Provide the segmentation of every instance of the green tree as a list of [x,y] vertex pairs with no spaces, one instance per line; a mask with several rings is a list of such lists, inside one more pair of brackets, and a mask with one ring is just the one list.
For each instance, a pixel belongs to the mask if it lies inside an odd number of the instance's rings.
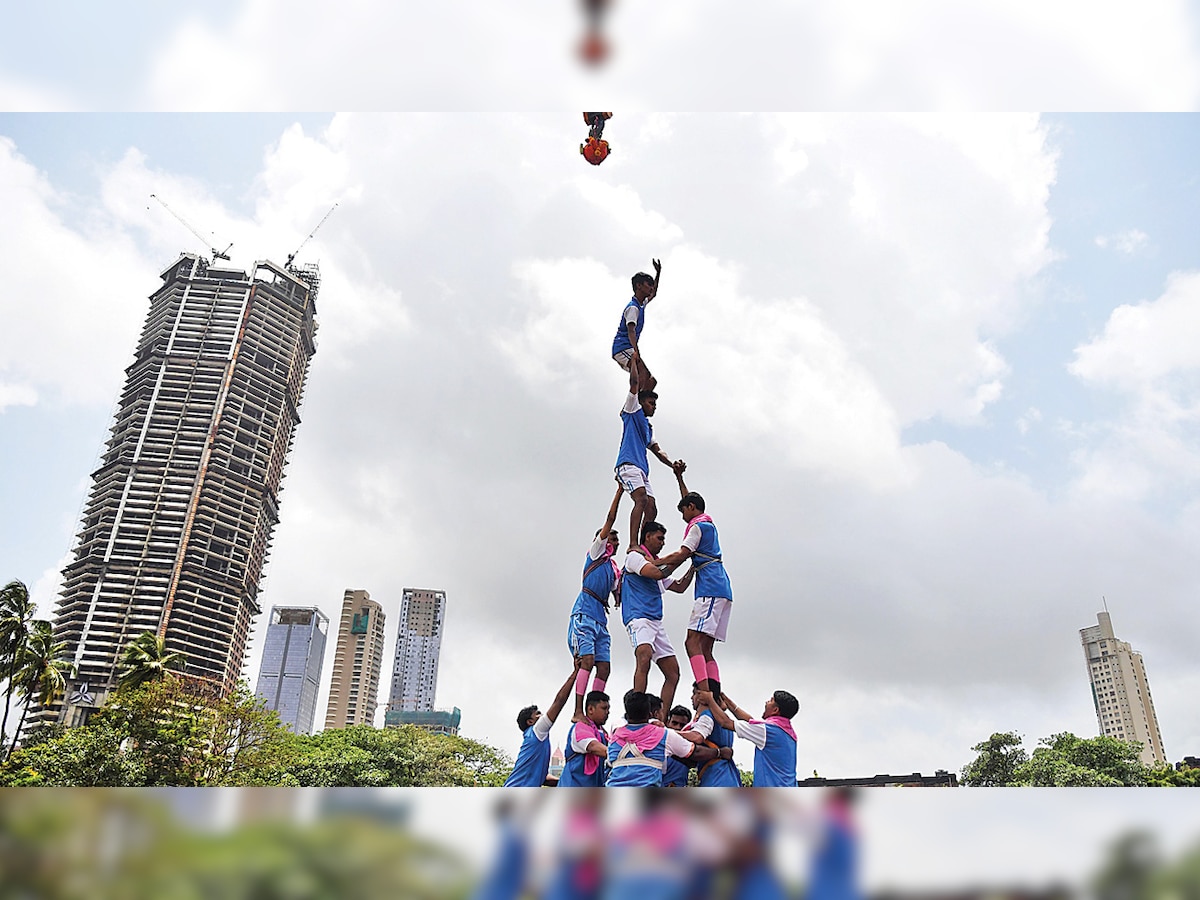
[[1021,737],[1013,732],[993,734],[988,740],[974,746],[978,756],[961,771],[963,785],[971,786],[1135,786],[1149,784],[1152,771],[1140,761],[1141,745],[1135,742],[1125,742],[1108,737],[1080,738],[1066,731],[1040,740],[1032,755],[1027,755],[1021,745]]
[[0,753],[7,745],[7,728],[13,695],[18,690],[15,677],[24,653],[35,608],[26,585],[18,580],[12,580],[0,589],[0,672],[5,684],[5,699],[3,716],[0,720]]
[[262,772],[263,783],[308,786],[501,786],[512,765],[505,755],[491,747],[459,736],[437,735],[411,725],[382,729],[360,725],[339,729],[331,729],[314,736],[294,736],[290,753],[278,761],[272,771]]
[[113,787],[140,786],[146,782],[138,759],[122,750],[124,735],[110,723],[97,722],[81,727],[44,726],[34,731],[29,737],[0,767],[0,787]]
[[119,688],[136,688],[152,681],[160,681],[171,671],[183,671],[186,666],[186,657],[184,653],[167,651],[165,639],[153,632],[146,631],[134,638],[123,648],[118,679]]
[[1018,769],[1027,762],[1029,757],[1022,747],[1022,737],[1015,732],[993,733],[989,739],[976,745],[972,749],[979,755],[961,770],[961,782],[967,786],[1006,786],[1016,784]]
[[1140,743],[1120,741],[1106,736],[1083,739],[1066,731],[1042,739],[1029,761],[1019,767],[1018,778],[1021,784],[1036,786],[1142,786],[1147,784],[1149,771],[1140,759],[1141,747]]
[[73,664],[62,656],[66,646],[64,642],[55,642],[51,622],[36,619],[32,624],[15,678],[16,685],[23,698],[21,717],[5,757],[15,749],[29,709],[35,698],[40,698],[40,705],[49,707],[65,688],[67,678],[74,669]]

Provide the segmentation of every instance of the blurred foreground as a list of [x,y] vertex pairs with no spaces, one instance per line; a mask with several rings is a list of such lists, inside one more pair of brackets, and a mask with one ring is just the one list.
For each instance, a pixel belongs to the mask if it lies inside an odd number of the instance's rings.
[[1101,900],[1200,898],[1200,806],[1187,790],[984,790],[865,789],[849,796],[833,790],[475,791],[456,789],[11,789],[0,791],[0,898],[474,898],[478,900],[707,898],[827,900],[945,898],[1097,898]]

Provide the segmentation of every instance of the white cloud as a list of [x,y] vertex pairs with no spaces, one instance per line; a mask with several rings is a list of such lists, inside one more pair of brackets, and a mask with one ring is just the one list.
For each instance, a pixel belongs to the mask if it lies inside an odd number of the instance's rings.
[[[1189,581],[1199,523],[1157,520],[1120,490],[1046,497],[1019,472],[981,470],[942,444],[903,445],[904,427],[931,417],[979,423],[1008,388],[1009,364],[999,350],[1029,314],[1029,285],[1052,260],[1045,197],[1056,167],[1041,125],[1028,116],[986,118],[674,116],[669,120],[620,112],[609,126],[623,153],[596,170],[578,159],[578,113],[517,116],[346,116],[320,135],[288,130],[265,155],[245,214],[229,209],[205,186],[132,152],[102,173],[103,197],[66,199],[9,146],[0,164],[21,213],[0,230],[25,257],[4,257],[0,268],[44,292],[47,312],[0,298],[5,323],[18,322],[20,345],[0,331],[4,382],[36,389],[41,406],[59,384],[111,378],[98,403],[107,407],[158,271],[191,236],[147,196],[155,189],[199,227],[233,241],[237,260],[290,253],[336,199],[341,204],[304,252],[322,265],[321,325],[263,602],[315,602],[334,614],[345,587],[365,587],[393,613],[403,586],[443,587],[452,606],[438,703],[462,707],[465,731],[516,751],[515,708],[549,701],[569,662],[562,634],[584,547],[608,504],[625,379],[608,354],[632,273],[663,258],[663,288],[649,309],[642,343],[663,395],[654,426],[665,450],[689,461],[689,483],[709,498],[739,597],[731,640],[721,650],[730,689],[749,701],[795,683],[807,718],[805,770],[835,765],[928,771],[962,763],[966,742],[1011,725],[1042,737],[1053,720],[1089,725],[1076,633],[1091,617],[1089,597],[1155,599],[1118,620],[1130,637],[1153,633],[1170,654],[1187,652]],[[1076,358],[1084,383],[1185,401],[1194,356],[1177,332],[1189,328],[1187,275],[1164,297],[1108,330]],[[96,315],[111,358],[59,331],[58,323]],[[1165,691],[1160,715],[1191,735],[1197,719],[1181,691]],[[614,684],[627,684],[633,666],[614,619]],[[99,270],[115,291],[101,319],[87,290]],[[990,725],[979,702],[1003,692],[1036,699],[998,707]],[[854,214],[855,185],[872,198],[870,219]],[[684,604],[668,609],[671,634],[683,633]],[[1095,445],[1095,422],[1084,419],[1075,433]],[[1113,464],[1106,482],[1139,485]],[[115,304],[129,307],[120,330],[110,322]],[[1154,613],[1179,607],[1164,629]],[[689,153],[702,133],[707,154]]]
[[0,278],[6,287],[0,295],[0,370],[19,388],[18,397],[28,401],[33,393],[43,402],[111,404],[130,354],[145,296],[156,271],[136,250],[133,242],[104,210],[80,210],[67,195],[61,194],[23,157],[10,139],[0,137],[0,186],[8,213],[0,218]]
[[1102,249],[1111,248],[1122,255],[1131,256],[1146,248],[1149,241],[1149,236],[1138,229],[1131,229],[1111,235],[1102,235],[1095,238],[1094,243]]
[[0,413],[10,406],[33,406],[37,404],[38,398],[37,391],[27,385],[15,384],[6,384],[0,381]]
[[631,186],[624,184],[613,186],[590,178],[580,177],[574,183],[584,200],[608,214],[615,221],[603,224],[601,219],[589,222],[589,227],[623,228],[634,237],[659,244],[668,244],[680,240],[683,236],[681,229],[658,212],[644,209],[637,193]]

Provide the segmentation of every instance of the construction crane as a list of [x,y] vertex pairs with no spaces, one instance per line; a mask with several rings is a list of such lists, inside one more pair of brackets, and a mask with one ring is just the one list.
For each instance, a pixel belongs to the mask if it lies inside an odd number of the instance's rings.
[[290,268],[294,259],[310,238],[311,239],[327,219],[337,207],[338,203],[336,202],[308,235],[304,239],[294,252],[288,255],[285,267]]
[[[152,193],[150,197],[156,200],[172,215],[201,241],[207,244],[208,240],[195,228],[182,217],[167,205],[163,200]],[[231,260],[227,252],[232,246],[232,241],[222,252],[210,246],[210,251],[214,260]]]

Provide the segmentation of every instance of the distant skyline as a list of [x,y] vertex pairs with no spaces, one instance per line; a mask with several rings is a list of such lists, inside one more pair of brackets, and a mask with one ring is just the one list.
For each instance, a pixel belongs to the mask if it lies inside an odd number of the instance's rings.
[[[516,753],[518,708],[549,702],[571,666],[564,635],[584,553],[609,504],[625,379],[607,354],[632,273],[663,259],[662,291],[649,309],[643,347],[661,385],[655,430],[666,453],[689,461],[688,484],[704,494],[719,528],[736,599],[728,644],[717,649],[727,691],[748,709],[782,686],[798,695],[799,772],[834,777],[960,768],[993,731],[1095,734],[1095,720],[1077,637],[1106,599],[1122,633],[1145,657],[1169,759],[1200,752],[1195,549],[1200,532],[1197,371],[1200,367],[1200,126],[1191,115],[676,115],[618,112],[605,130],[615,152],[600,168],[579,159],[579,114],[268,116],[0,116],[0,177],[14,213],[0,221],[0,504],[21,513],[0,524],[0,572],[28,580],[46,616],[157,272],[197,240],[148,196],[156,193],[246,268],[259,258],[286,259],[334,203],[340,205],[302,254],[323,268],[317,343],[261,604],[318,605],[334,620],[346,588],[366,588],[386,612],[390,651],[404,585],[436,584],[452,597],[438,680],[443,704],[462,708],[462,734]],[[670,548],[682,535],[668,470],[653,465]],[[613,619],[614,695],[632,679],[631,650]],[[668,604],[667,626],[681,649],[687,604]],[[257,672],[266,615],[257,620],[246,675]]]

